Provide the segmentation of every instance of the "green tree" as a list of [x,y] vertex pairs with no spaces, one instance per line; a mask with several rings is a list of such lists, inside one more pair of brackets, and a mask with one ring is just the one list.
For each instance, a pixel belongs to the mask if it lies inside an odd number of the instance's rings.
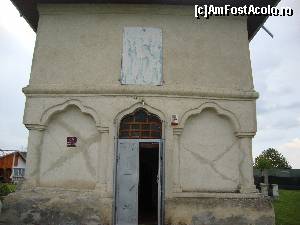
[[264,183],[267,184],[268,184],[268,169],[290,169],[292,168],[289,164],[284,156],[275,149],[274,148],[270,148],[266,150],[264,150],[257,158],[256,156],[254,166],[256,169],[260,169],[261,173],[261,177],[262,175],[264,178]]
[[266,150],[265,150],[257,157],[255,159],[254,167],[257,169],[263,170],[268,169],[290,169],[292,168],[289,164],[285,157],[275,149],[274,148],[270,148]]

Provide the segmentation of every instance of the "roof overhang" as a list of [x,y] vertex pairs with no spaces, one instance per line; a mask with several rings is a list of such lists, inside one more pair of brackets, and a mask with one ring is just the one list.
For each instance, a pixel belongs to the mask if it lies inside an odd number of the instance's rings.
[[[58,4],[82,4],[86,3],[91,4],[151,4],[174,5],[205,5],[205,4],[209,5],[222,6],[226,5],[237,6],[252,5],[260,7],[267,6],[276,6],[281,0],[10,0],[16,7],[31,27],[36,33],[39,18],[39,14],[37,8],[37,3]],[[248,16],[248,39],[251,40],[255,35],[267,19],[267,16]]]
[[19,154],[24,161],[26,162],[26,159],[22,153],[16,150],[10,150],[12,151],[5,150],[5,152],[2,152],[2,156],[1,154],[0,159],[7,157],[7,156],[15,154]]

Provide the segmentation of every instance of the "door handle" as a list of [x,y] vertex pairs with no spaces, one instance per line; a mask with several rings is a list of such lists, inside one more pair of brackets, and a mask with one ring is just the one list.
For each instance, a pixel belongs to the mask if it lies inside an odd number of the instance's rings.
[[136,185],[135,184],[128,190],[131,191],[132,191],[132,190]]

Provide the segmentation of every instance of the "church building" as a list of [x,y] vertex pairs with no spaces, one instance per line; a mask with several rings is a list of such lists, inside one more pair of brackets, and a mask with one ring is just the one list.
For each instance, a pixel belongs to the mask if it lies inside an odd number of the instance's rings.
[[207,19],[194,17],[195,4],[205,4],[241,6],[253,4],[257,6],[277,5],[278,0],[198,0],[139,0],[11,0],[36,33],[36,41],[29,84],[23,89],[26,99],[24,123],[29,131],[27,162],[25,180],[20,189],[5,200],[0,221],[4,221],[8,224],[119,225],[274,225],[274,213],[270,201],[260,195],[253,184],[252,139],[256,133],[256,101],[258,95],[253,86],[249,47],[250,42],[267,18],[263,16],[214,16]]

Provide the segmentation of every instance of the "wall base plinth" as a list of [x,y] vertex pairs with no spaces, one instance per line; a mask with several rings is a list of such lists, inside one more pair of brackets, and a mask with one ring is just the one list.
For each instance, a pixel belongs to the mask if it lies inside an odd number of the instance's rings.
[[110,225],[112,218],[112,198],[103,198],[97,192],[89,190],[65,190],[53,188],[49,189],[41,188],[36,188],[34,189],[25,189],[10,194],[4,199],[2,211],[0,218],[0,224],[13,225],[31,225],[35,224],[52,225],[66,224],[79,225],[85,224],[94,225]]
[[252,187],[244,187],[242,186],[239,191],[240,193],[247,194],[255,193],[259,193],[259,191],[257,190],[255,185],[250,186]]
[[165,225],[275,225],[275,217],[273,208],[270,199],[261,197],[253,198],[205,198],[201,197],[193,198],[188,198],[180,197],[166,200],[165,205]]

